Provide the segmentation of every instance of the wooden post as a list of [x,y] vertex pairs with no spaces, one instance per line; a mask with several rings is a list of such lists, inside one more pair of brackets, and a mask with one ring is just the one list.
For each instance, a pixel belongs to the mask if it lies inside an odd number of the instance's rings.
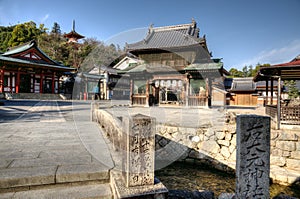
[[55,92],[55,72],[53,72],[52,75],[52,86],[51,84],[52,90],[52,94],[56,93]]
[[278,89],[277,96],[277,127],[278,131],[280,129],[281,113],[281,105],[280,101],[281,91],[281,77],[278,78],[278,82],[277,89]]
[[268,78],[266,81],[266,96],[265,105],[268,105],[268,94],[269,90],[268,85]]
[[18,69],[17,74],[16,87],[16,93],[19,93],[20,83],[20,72]]
[[0,92],[4,92],[4,69],[1,70],[0,83]]
[[274,85],[274,79],[275,78],[271,77],[271,99],[270,104],[273,105],[273,97],[274,87],[273,89]]
[[40,75],[40,93],[43,93],[43,71]]
[[186,95],[185,93],[186,106],[189,106],[189,102],[190,88],[190,84],[189,79],[187,76],[186,83],[186,93],[185,91]]
[[133,98],[134,92],[133,94],[134,90],[134,81],[132,78],[130,81],[130,102],[132,106],[133,104]]
[[145,95],[146,93],[146,98],[145,107],[149,107],[149,80],[146,80],[146,91]]

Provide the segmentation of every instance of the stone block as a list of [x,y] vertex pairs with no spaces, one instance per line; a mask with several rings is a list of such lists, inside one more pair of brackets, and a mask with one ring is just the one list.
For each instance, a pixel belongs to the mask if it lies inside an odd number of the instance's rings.
[[277,146],[276,145],[276,141],[272,140],[270,142],[270,146],[273,147]]
[[215,133],[217,139],[219,140],[223,140],[225,137],[225,132],[221,131],[219,131]]
[[109,176],[108,169],[106,166],[99,164],[88,164],[86,165],[63,165],[58,167],[56,174],[56,182],[61,183],[68,182],[87,181],[92,180],[96,180],[109,181]]
[[289,156],[293,159],[295,159],[300,160],[300,151],[292,151],[291,154],[291,156]]
[[231,153],[229,151],[228,147],[224,147],[224,145],[221,149],[220,153],[221,151],[221,154],[226,158],[224,159],[228,159],[230,157]]
[[232,134],[228,133],[226,133],[225,138],[225,140],[231,141],[232,137]]
[[282,156],[283,152],[283,150],[276,148],[272,148],[271,151],[271,155],[276,156]]
[[202,144],[200,149],[208,152],[212,154],[214,154],[219,153],[220,149],[220,148],[219,144],[215,141],[211,140],[207,141],[204,141]]
[[270,117],[261,116],[253,115],[237,115],[237,145],[236,178],[236,198],[269,198],[269,187],[270,165]]
[[236,135],[235,133],[232,137],[231,141],[231,145],[237,146],[236,145]]
[[294,170],[299,170],[300,168],[300,160],[292,159],[287,158],[286,161],[286,167]]
[[276,144],[276,148],[277,148],[287,151],[295,151],[296,149],[296,142],[292,141],[277,141]]
[[229,158],[230,160],[234,160],[235,162],[236,158],[236,148],[231,154]]
[[227,148],[230,144],[231,143],[227,140],[218,140],[217,143],[223,146],[227,146]]
[[281,132],[279,135],[278,140],[283,141],[298,141],[298,137],[295,133],[289,132]]
[[232,145],[230,145],[229,148],[229,152],[232,153],[233,153],[236,148],[236,146]]
[[[131,117],[124,118],[123,123],[124,128],[125,132],[123,134],[124,136],[122,144],[125,146],[123,151],[122,160],[123,175],[125,180],[125,185],[128,187],[150,185],[154,185],[154,163],[155,159],[154,155],[155,149],[155,119],[141,114],[138,114]],[[177,128],[170,127],[170,131],[174,132]]]
[[300,142],[296,142],[296,150],[299,151],[300,151]]
[[215,134],[214,130],[211,128],[207,129],[207,131],[205,132],[205,136],[208,137],[214,136]]
[[286,158],[277,156],[272,156],[271,155],[270,160],[271,165],[276,165],[282,167],[286,164]]

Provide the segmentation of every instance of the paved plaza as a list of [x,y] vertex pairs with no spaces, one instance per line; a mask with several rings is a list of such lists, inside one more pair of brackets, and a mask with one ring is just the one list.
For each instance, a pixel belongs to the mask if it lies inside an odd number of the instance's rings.
[[[0,198],[32,198],[34,194],[36,198],[42,198],[45,196],[69,198],[73,196],[91,197],[98,196],[110,196],[109,179],[109,171],[114,165],[107,147],[96,123],[90,122],[90,103],[84,102],[52,101],[29,101],[13,100],[5,102],[5,106],[0,106]],[[31,190],[39,186],[43,186],[43,189]]]

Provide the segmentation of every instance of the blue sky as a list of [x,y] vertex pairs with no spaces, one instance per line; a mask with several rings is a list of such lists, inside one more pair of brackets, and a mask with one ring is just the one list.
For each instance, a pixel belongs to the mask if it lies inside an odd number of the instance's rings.
[[250,1],[236,0],[153,0],[149,1],[135,0],[100,0],[96,1],[86,0],[76,1],[50,0],[0,0],[0,26],[6,26],[26,22],[31,20],[37,23],[44,23],[47,28],[51,29],[54,22],[58,22],[61,27],[62,32],[69,32],[72,28],[72,20],[76,19],[76,31],[81,34],[87,37],[93,37],[109,43],[113,41],[126,41],[130,42],[141,39],[144,35],[144,31],[149,25],[153,23],[154,27],[187,23],[190,23],[192,18],[195,19],[200,29],[200,36],[206,35],[207,42],[209,50],[212,51],[213,57],[222,58],[226,68],[236,67],[240,69],[245,65],[255,65],[258,63],[268,63],[275,64],[289,61],[300,53],[300,14],[299,10],[300,6],[300,0],[254,0]]

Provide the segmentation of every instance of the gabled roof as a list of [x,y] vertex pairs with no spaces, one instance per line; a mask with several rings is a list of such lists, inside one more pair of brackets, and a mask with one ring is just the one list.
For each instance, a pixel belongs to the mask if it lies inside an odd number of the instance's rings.
[[53,69],[61,71],[71,71],[75,69],[73,68],[67,67],[60,63],[53,60],[45,54],[42,50],[38,48],[37,44],[34,40],[32,41],[24,44],[13,48],[2,54],[0,54],[0,64],[8,64],[12,66],[26,66],[38,68],[49,69]]
[[184,24],[171,26],[167,26],[154,28],[150,25],[147,36],[141,41],[135,43],[129,44],[128,43],[126,47],[128,51],[140,50],[151,49],[166,49],[184,47],[192,46],[201,44],[208,52],[206,45],[206,41],[205,37],[201,38],[199,36],[200,31],[194,19],[191,24]]
[[13,48],[2,54],[1,56],[8,57],[25,60],[30,61],[32,61],[36,63],[47,64],[60,66],[64,66],[48,57],[41,49],[39,49],[35,40],[33,40],[29,42],[19,46]]
[[253,78],[251,77],[249,78],[233,78],[232,85],[230,91],[254,91],[256,90],[256,86],[254,82],[253,83]]

